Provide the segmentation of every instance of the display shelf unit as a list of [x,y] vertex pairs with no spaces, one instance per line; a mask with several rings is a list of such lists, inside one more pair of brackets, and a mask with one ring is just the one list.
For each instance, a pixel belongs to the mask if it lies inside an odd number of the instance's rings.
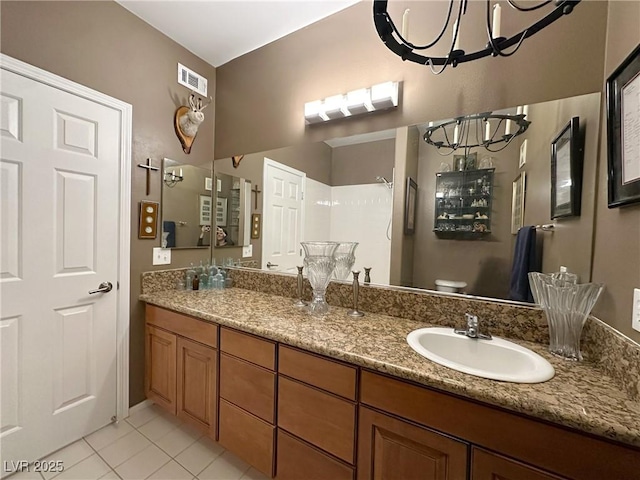
[[494,183],[494,168],[447,172],[440,172],[436,175],[434,227],[433,231],[437,234],[444,234],[454,236],[481,236],[491,233],[492,202]]

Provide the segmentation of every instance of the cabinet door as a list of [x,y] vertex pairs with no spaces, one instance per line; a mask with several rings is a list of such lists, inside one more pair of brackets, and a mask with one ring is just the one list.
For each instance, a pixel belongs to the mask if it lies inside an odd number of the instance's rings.
[[176,336],[170,333],[146,324],[145,341],[145,393],[147,397],[171,413],[176,415]]
[[357,477],[360,480],[457,480],[467,478],[468,445],[462,442],[441,434],[360,406]]
[[216,382],[217,350],[183,338],[178,336],[177,359],[177,417],[199,428],[211,437],[215,439],[216,421]]
[[561,480],[561,477],[556,476],[533,467],[474,447],[472,451],[471,480]]

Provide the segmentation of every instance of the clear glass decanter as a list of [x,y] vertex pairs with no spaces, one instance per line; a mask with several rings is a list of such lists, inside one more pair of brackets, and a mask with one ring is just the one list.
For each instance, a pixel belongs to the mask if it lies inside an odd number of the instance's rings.
[[335,265],[334,253],[339,244],[338,242],[300,242],[305,252],[305,257],[303,262],[304,266],[307,270],[307,277],[313,290],[312,299],[307,308],[312,314],[323,314],[328,312],[329,308],[325,298],[326,289],[334,269]]

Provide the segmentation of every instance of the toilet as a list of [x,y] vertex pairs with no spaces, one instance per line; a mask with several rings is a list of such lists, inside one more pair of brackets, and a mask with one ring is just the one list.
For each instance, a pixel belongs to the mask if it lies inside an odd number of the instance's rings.
[[437,279],[435,282],[436,287],[436,291],[439,291],[453,293],[463,293],[465,288],[467,287],[467,283],[462,281],[456,281]]

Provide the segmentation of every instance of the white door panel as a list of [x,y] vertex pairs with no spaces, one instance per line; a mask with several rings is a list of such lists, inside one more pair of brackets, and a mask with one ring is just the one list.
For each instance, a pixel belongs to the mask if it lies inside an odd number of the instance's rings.
[[3,70],[0,119],[2,204],[0,208],[0,236],[2,246],[0,339],[2,343],[1,383],[2,387],[2,415],[0,435],[2,461],[39,458],[109,423],[116,412],[116,335],[117,293],[89,295],[104,280],[117,285],[119,210],[119,185],[121,118],[117,110]]
[[265,158],[264,183],[265,187],[264,200],[264,236],[262,268],[268,268],[267,263],[277,265],[270,270],[289,271],[294,272],[297,265],[302,265],[301,248],[300,243],[303,239],[304,213],[304,190],[306,175],[299,171]]

